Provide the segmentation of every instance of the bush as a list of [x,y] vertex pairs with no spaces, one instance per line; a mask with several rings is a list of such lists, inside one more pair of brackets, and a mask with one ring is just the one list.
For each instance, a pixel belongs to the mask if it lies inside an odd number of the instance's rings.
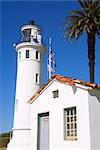
[[7,132],[9,133],[4,133],[0,134],[0,150],[6,150],[2,147],[7,147],[7,143],[8,144],[10,140],[10,136],[11,132]]

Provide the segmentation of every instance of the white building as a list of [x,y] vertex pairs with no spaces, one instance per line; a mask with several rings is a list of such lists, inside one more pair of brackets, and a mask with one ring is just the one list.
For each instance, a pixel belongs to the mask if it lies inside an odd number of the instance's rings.
[[17,78],[16,97],[13,132],[13,136],[8,146],[7,150],[68,150],[100,150],[100,116],[99,118],[100,110],[100,85],[94,84],[87,82],[71,78],[56,74],[52,75],[51,79],[47,81],[47,83],[40,88],[41,70],[42,56],[45,51],[44,47],[41,43],[40,28],[33,24],[22,26],[22,30],[21,30],[26,38],[28,34],[28,42],[26,39],[22,41],[22,43],[17,44],[16,48],[18,53],[18,63]]
[[31,145],[32,149],[37,150],[67,150],[65,149],[72,150],[99,150],[100,148],[100,116],[99,118],[100,110],[100,86],[86,82],[66,77],[59,75],[52,75],[52,77],[43,87],[39,89],[35,95],[28,101],[31,105]]

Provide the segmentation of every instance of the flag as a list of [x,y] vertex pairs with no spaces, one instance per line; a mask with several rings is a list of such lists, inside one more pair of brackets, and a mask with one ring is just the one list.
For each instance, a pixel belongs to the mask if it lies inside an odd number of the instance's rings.
[[58,67],[56,66],[56,62],[57,61],[53,60],[53,68],[54,68]]
[[49,60],[52,64],[52,54],[53,56],[52,51],[52,47],[50,45],[49,50]]
[[49,56],[47,64],[48,71],[49,79],[51,78],[51,75],[54,71],[55,73],[56,62],[54,60],[54,55],[56,54],[53,54],[52,50],[51,41],[51,37],[49,40]]
[[51,64],[52,62],[52,52],[51,41],[51,37],[49,40],[49,60]]
[[52,72],[56,72],[55,71],[52,67],[50,67],[48,63],[48,71]]

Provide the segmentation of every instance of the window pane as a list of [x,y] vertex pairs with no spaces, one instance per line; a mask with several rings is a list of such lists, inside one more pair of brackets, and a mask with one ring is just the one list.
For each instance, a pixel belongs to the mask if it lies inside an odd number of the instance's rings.
[[67,123],[67,129],[71,128],[70,127],[69,123],[68,125]]
[[71,111],[71,115],[73,115],[73,108]]
[[36,83],[39,83],[39,74],[36,73]]
[[68,109],[67,114],[69,117],[69,111]]
[[71,122],[73,122],[74,121],[72,116],[71,118]]
[[71,124],[71,129],[73,129],[73,124]]
[[77,128],[77,124],[75,122],[74,127],[75,125],[75,130]]
[[73,130],[71,130],[71,136],[73,136]]
[[69,122],[69,117],[67,117],[67,122]]
[[74,116],[74,121],[76,121],[76,116]]
[[54,91],[53,92],[53,98],[57,98],[58,96],[58,90]]
[[70,132],[68,130],[67,132],[67,136],[70,136]]
[[38,53],[39,54],[37,50],[36,53],[36,59],[39,59]]
[[19,52],[19,61],[21,58],[21,52]]
[[26,50],[26,58],[29,58],[29,50]]
[[75,136],[77,136],[77,130],[75,130]]

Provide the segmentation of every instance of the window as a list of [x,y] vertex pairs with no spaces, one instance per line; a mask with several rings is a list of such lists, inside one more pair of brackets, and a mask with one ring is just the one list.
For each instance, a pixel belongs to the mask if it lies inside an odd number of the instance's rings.
[[71,140],[72,141],[73,140],[77,140],[77,120],[76,111],[76,107],[72,107],[64,109],[64,139],[67,140]]
[[37,60],[41,60],[41,53],[37,51],[36,52],[36,56],[35,56]]
[[17,112],[18,110],[18,99],[16,99],[15,111]]
[[59,92],[60,91],[56,90],[54,91],[53,92],[53,98],[57,98],[59,96]]
[[39,75],[40,74],[36,73],[36,77],[35,81],[38,85],[39,83]]
[[21,52],[19,52],[19,61],[21,58]]
[[40,52],[36,51],[36,57],[37,61],[39,58],[39,53]]
[[26,50],[26,58],[29,58],[29,50]]

